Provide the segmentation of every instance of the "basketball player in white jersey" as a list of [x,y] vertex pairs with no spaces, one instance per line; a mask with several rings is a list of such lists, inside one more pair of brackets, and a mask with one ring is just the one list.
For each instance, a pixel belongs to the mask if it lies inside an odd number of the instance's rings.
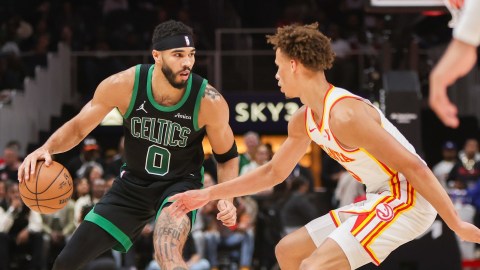
[[456,80],[465,75],[470,71],[476,62],[477,58],[477,47],[480,43],[480,0],[445,0],[447,6],[452,14],[452,19],[448,26],[454,27],[453,38],[444,54],[432,71],[429,80],[430,85],[429,102],[432,109],[446,126],[453,128],[458,127],[459,123],[457,115],[457,107],[449,101],[447,94],[447,87],[453,84]]
[[329,39],[317,30],[318,24],[301,26],[293,25],[279,28],[276,34],[268,37],[268,42],[273,44],[276,54],[275,64],[279,67],[276,76],[279,86],[287,98],[299,97],[304,106],[293,115],[288,126],[288,137],[271,161],[251,172],[228,182],[205,189],[178,194],[172,197],[177,213],[181,214],[204,205],[209,201],[225,197],[232,197],[255,193],[280,183],[286,178],[305,153],[312,140],[348,170],[356,180],[366,185],[367,197],[365,201],[340,208],[312,221],[302,228],[288,235],[280,241],[276,248],[276,255],[281,269],[355,269],[370,262],[378,265],[397,247],[416,238],[427,230],[435,219],[437,211],[450,228],[456,232],[462,240],[480,242],[480,230],[473,225],[462,221],[458,216],[449,197],[425,163],[415,152],[414,148],[394,126],[369,102],[345,90],[329,84],[325,77],[324,71],[330,68],[334,59]]

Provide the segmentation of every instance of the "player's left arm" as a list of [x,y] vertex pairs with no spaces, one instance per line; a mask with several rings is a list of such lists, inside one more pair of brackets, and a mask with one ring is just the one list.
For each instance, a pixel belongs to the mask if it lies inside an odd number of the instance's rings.
[[417,192],[430,202],[450,228],[459,234],[463,240],[478,242],[480,241],[480,230],[472,225],[464,222],[459,218],[448,195],[434,175],[425,163],[417,156],[409,151],[402,145],[381,126],[379,113],[373,108],[361,101],[352,99],[344,99],[337,104],[332,110],[330,124],[331,131],[342,144],[347,147],[358,148],[363,148],[376,158],[395,170],[402,173]]
[[[206,87],[200,106],[199,121],[199,126],[205,126],[207,136],[211,145],[214,156],[217,162],[217,174],[219,183],[225,182],[238,176],[239,166],[238,154],[234,138],[233,132],[229,124],[229,108],[223,96],[212,86],[209,83]],[[224,225],[234,225],[236,221],[236,212],[233,206],[233,198],[224,198],[227,202],[220,200],[217,207],[220,211],[218,218],[223,221],[225,220],[229,221]]]

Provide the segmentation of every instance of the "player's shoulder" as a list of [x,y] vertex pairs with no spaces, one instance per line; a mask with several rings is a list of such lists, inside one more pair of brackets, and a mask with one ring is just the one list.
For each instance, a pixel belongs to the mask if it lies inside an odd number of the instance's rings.
[[204,100],[208,102],[218,102],[222,100],[223,98],[219,90],[218,90],[210,84],[208,83],[205,88],[202,98],[202,100]]
[[131,90],[135,82],[136,66],[134,66],[119,72],[111,75],[105,79],[102,83],[104,83],[108,85],[108,86],[117,87],[121,89],[123,88]]
[[203,119],[204,123],[216,124],[221,123],[228,121],[229,115],[229,108],[227,103],[223,96],[221,95],[220,91],[208,83],[201,98],[200,109],[200,118]]
[[216,88],[209,84],[207,84],[203,93],[201,100],[201,108],[209,110],[222,110],[228,107],[224,98],[220,92],[220,91],[216,89]]

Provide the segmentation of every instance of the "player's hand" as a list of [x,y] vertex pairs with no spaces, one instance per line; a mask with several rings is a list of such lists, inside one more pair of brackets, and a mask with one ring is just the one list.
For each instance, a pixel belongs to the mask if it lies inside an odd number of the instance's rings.
[[219,200],[217,204],[217,209],[218,207],[219,212],[217,215],[217,219],[221,221],[222,221],[223,225],[228,227],[232,226],[236,224],[237,215],[236,208],[233,204],[233,203],[227,200]]
[[52,159],[50,153],[46,150],[42,148],[39,148],[27,156],[24,160],[20,166],[18,170],[18,178],[19,182],[21,182],[25,180],[29,180],[30,176],[35,173],[36,169],[36,165],[38,160],[45,160],[45,164],[47,167],[51,165],[52,161]]
[[172,215],[178,217],[185,215],[189,212],[199,208],[207,204],[210,200],[208,194],[208,189],[202,189],[200,190],[193,190],[187,191],[183,193],[176,194],[169,199],[170,202],[173,202],[170,207],[168,207],[172,209]]
[[462,221],[458,227],[459,228],[456,228],[455,232],[462,240],[476,243],[480,243],[480,229],[478,228],[474,225],[467,222]]
[[439,62],[431,72],[429,80],[430,89],[429,96],[429,104],[432,109],[446,126],[453,128],[457,128],[459,124],[459,120],[457,116],[457,108],[448,98],[447,91],[447,87],[453,84],[458,79],[468,73],[476,62],[476,47],[457,40],[453,39],[446,51]]

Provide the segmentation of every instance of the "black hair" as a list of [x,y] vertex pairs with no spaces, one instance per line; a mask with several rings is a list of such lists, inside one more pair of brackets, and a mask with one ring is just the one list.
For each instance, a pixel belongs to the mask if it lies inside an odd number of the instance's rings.
[[157,25],[155,28],[152,39],[152,44],[154,44],[166,37],[181,35],[188,35],[193,36],[193,29],[181,22],[172,20],[170,20]]

